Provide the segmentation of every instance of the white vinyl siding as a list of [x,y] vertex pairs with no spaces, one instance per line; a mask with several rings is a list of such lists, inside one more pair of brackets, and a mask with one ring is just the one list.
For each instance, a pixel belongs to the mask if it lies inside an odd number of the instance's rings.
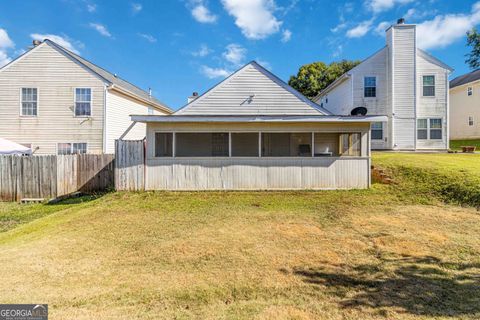
[[274,78],[265,74],[266,73],[254,64],[250,64],[202,96],[193,101],[191,104],[175,113],[179,115],[212,115],[216,114],[231,115],[261,114],[266,115],[281,115],[285,114],[292,115],[317,115],[322,114],[316,107],[312,107],[307,98],[302,99],[297,95],[287,90]]
[[[104,83],[96,76],[68,58],[46,43],[44,43],[27,53],[23,57],[0,72],[0,136],[17,143],[28,143],[39,148],[35,151],[35,155],[48,154],[57,154],[57,142],[83,141],[88,143],[88,151],[92,153],[102,153]],[[92,98],[91,108],[93,117],[88,120],[74,117],[74,96],[75,88],[91,88]],[[19,117],[21,104],[21,88],[37,88],[37,117]]]
[[[107,120],[106,127],[106,153],[114,153],[115,149],[115,139],[118,139],[132,123],[129,115],[138,115],[153,114],[155,115],[166,114],[150,107],[149,106],[122,94],[112,90],[108,90],[106,100],[107,104],[106,109]],[[145,138],[146,134],[146,125],[143,123],[136,123],[135,125],[124,138],[126,140],[140,140]]]
[[38,89],[36,88],[21,88],[21,116],[37,116],[38,114]]

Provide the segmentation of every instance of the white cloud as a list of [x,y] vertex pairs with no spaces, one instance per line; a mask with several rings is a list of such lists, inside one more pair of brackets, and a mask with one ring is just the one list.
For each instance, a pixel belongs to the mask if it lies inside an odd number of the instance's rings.
[[0,28],[0,67],[4,66],[12,60],[8,55],[7,53],[7,49],[9,49],[14,48],[15,44],[14,43],[10,38],[6,30]]
[[286,29],[287,30],[284,30],[282,34],[282,39],[280,40],[284,43],[288,42],[290,41],[292,36],[292,32],[290,30]]
[[373,21],[374,20],[367,20],[362,22],[355,27],[347,31],[346,36],[350,38],[358,38],[362,37],[366,34],[368,33],[368,32],[371,28]]
[[375,13],[378,13],[389,10],[399,3],[399,5],[403,4],[407,4],[416,1],[414,0],[367,0],[366,3],[367,8]]
[[142,4],[138,3],[131,3],[131,6],[133,14],[136,14],[140,12],[143,8]]
[[148,42],[153,43],[157,42],[157,39],[153,36],[149,34],[147,34],[139,33],[138,35],[143,38],[147,40]]
[[246,49],[241,46],[237,44],[229,44],[226,48],[226,50],[222,55],[224,59],[235,66],[237,66],[241,65],[244,61],[247,51]]
[[344,22],[339,23],[337,26],[333,27],[335,28],[330,29],[331,32],[336,33],[346,28],[347,26],[348,25]]
[[377,35],[384,36],[385,34],[386,29],[391,26],[391,23],[386,21],[382,21],[384,22],[380,22],[374,30],[374,31]]
[[200,47],[200,49],[191,53],[193,56],[198,57],[204,57],[210,54],[212,51],[207,45],[203,44]]
[[245,37],[256,40],[259,39],[263,39],[279,31],[282,24],[273,14],[276,8],[274,0],[222,0],[222,3],[226,11],[235,18],[235,23],[241,30]]
[[476,2],[472,7],[472,10],[470,14],[454,14],[438,15],[431,20],[425,21],[417,25],[417,42],[419,47],[423,49],[441,48],[449,45],[455,41],[464,37],[468,30],[480,23],[480,2]]
[[10,38],[6,30],[1,28],[0,29],[0,49],[2,49],[13,48],[15,45],[13,41]]
[[101,24],[95,23],[90,23],[89,26],[94,29],[98,32],[103,36],[107,37],[111,37],[112,36],[111,34],[105,26]]
[[77,48],[82,48],[84,47],[83,43],[79,42],[80,41],[75,41],[66,36],[62,36],[51,34],[43,34],[33,33],[35,34],[30,34],[30,37],[34,40],[45,41],[43,40],[48,39],[69,50],[77,54],[79,54],[79,52]]
[[92,3],[88,3],[87,6],[87,11],[91,13],[96,12],[97,6],[96,4]]
[[232,72],[226,69],[222,68],[213,68],[206,66],[202,66],[200,70],[202,74],[203,74],[210,79],[220,78],[223,77],[223,78],[229,76]]
[[211,13],[209,9],[208,9],[203,0],[192,0],[190,3],[192,16],[199,22],[202,23],[215,23],[217,20],[217,16]]

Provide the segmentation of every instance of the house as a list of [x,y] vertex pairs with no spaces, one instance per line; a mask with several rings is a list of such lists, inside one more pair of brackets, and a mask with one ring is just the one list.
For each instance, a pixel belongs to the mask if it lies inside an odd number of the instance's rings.
[[343,115],[359,114],[378,115],[386,115],[388,120],[384,122],[372,123],[372,149],[411,150],[434,149],[444,150],[449,148],[448,77],[453,70],[448,66],[421,49],[417,48],[416,41],[416,26],[412,24],[405,24],[404,19],[399,19],[397,23],[386,30],[386,46],[367,58],[360,64],[340,77],[320,93],[314,100],[319,104],[333,113]]
[[[0,69],[0,133],[0,137],[7,139],[31,148],[35,154],[107,153],[114,153],[114,143],[131,123],[129,114],[168,114],[172,111],[164,104],[153,97],[147,92],[73,53],[48,39],[42,42],[34,41],[33,48]],[[126,138],[133,139],[142,139],[145,135],[145,126],[136,126]]]
[[480,69],[458,77],[450,81],[450,138],[454,140],[469,139],[480,139],[480,125],[478,121],[480,121]]
[[252,61],[211,89],[171,115],[132,115],[132,121],[147,124],[145,172],[145,189],[150,190],[250,190],[281,189],[337,189],[366,188],[370,186],[370,122],[375,121],[387,121],[385,116],[336,116],[306,98],[257,63]]

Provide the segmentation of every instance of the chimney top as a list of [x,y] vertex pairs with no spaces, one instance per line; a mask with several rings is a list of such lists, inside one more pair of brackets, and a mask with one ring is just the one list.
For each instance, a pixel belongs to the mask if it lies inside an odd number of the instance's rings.
[[32,43],[34,47],[35,47],[41,44],[42,42],[39,40],[33,40]]
[[190,103],[198,98],[199,95],[198,92],[193,92],[191,96],[187,98],[188,103]]
[[405,19],[404,18],[400,18],[397,20],[397,24],[405,24]]
[[198,92],[193,92],[192,95],[194,97],[198,97],[199,93],[198,95]]
[[148,92],[150,99],[152,96],[152,90],[149,86]]

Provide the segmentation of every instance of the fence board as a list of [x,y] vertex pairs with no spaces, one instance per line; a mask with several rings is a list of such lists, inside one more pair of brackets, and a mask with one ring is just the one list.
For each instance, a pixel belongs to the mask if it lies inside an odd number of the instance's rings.
[[144,180],[145,172],[145,154],[144,141],[142,140],[135,141],[131,140],[116,140],[115,145],[116,149],[115,164],[115,190],[138,191],[145,189],[145,178]]
[[77,191],[81,191],[86,193],[107,190],[113,188],[114,184],[114,155],[105,154],[107,155],[69,155],[47,156],[31,156],[27,157],[11,156],[0,156],[0,201],[19,201],[25,198],[36,198],[49,199],[70,194]]

